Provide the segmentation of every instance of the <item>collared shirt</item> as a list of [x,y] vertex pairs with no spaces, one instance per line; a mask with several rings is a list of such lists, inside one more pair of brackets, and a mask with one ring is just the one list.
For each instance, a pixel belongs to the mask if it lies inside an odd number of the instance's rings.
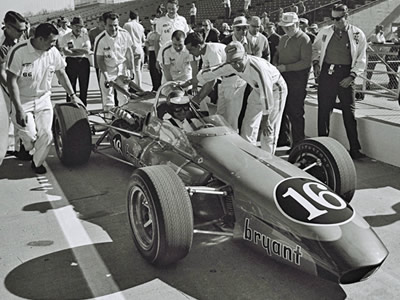
[[189,32],[189,28],[187,22],[185,18],[179,15],[172,19],[166,15],[157,20],[156,25],[156,31],[160,36],[160,46],[164,46],[167,42],[171,40],[172,33],[177,30],[181,30],[185,33]]
[[96,60],[96,56],[104,56],[104,61],[106,66],[109,71],[114,71],[121,65],[125,62],[127,58],[127,54],[131,47],[132,47],[133,43],[129,34],[125,29],[119,28],[116,37],[112,37],[105,31],[98,36],[95,41],[94,55]]
[[123,27],[126,31],[127,30],[131,37],[133,44],[133,49],[135,54],[139,54],[143,53],[143,43],[145,39],[144,31],[144,27],[138,22],[136,20],[132,20],[132,21],[126,23]]
[[190,16],[196,16],[197,12],[197,8],[195,7],[191,7],[190,10]]
[[265,58],[265,59],[269,60],[270,56],[270,52],[268,40],[264,35],[259,32],[258,31],[256,35],[253,35],[248,32],[247,35],[247,39],[249,43],[249,49],[250,53],[249,54],[256,56]]
[[180,80],[184,81],[189,80],[192,76],[192,68],[190,63],[195,60],[196,60],[194,56],[190,54],[188,50],[184,47],[180,52],[177,52],[171,44],[167,44],[161,51],[161,61],[163,65],[170,65],[170,72],[173,80]]
[[285,65],[287,71],[298,71],[307,69],[311,67],[312,61],[311,59],[312,55],[312,44],[310,39],[308,35],[299,29],[294,35],[295,36],[290,37],[286,34],[282,36],[280,40],[277,48],[277,52],[274,61],[274,65]]
[[[351,68],[350,72],[353,72],[358,75],[362,74],[364,72],[366,65],[366,46],[367,48],[366,38],[363,32],[357,27],[353,25],[349,24],[347,32],[349,39],[351,58]],[[318,61],[320,66],[325,61],[325,57],[328,45],[334,33],[333,25],[321,28],[312,46],[312,61]]]
[[325,55],[324,62],[330,64],[351,65],[351,61],[352,61],[351,57],[349,37],[347,31],[348,30],[343,31],[335,30],[333,35],[328,44]]
[[216,79],[221,76],[226,76],[232,74],[236,74],[244,80],[255,90],[260,94],[260,99],[263,109],[263,114],[269,114],[275,104],[273,96],[273,86],[280,79],[281,75],[277,68],[264,59],[250,55],[247,55],[247,61],[243,72],[237,72],[229,63],[225,63],[214,68],[200,72],[197,76],[198,80],[208,82]]
[[220,64],[226,61],[225,45],[221,43],[206,43],[205,45],[206,49],[205,53],[201,56],[203,63],[203,69],[206,69]]
[[47,51],[41,51],[34,48],[31,43],[32,39],[24,41],[17,44],[9,51],[7,59],[7,70],[18,76],[17,80],[21,101],[23,103],[36,99],[51,91],[51,85],[53,76],[56,70],[57,71],[65,68],[66,64],[59,51],[54,46]]
[[151,31],[147,36],[146,43],[148,51],[154,51],[155,49],[155,45],[157,37],[157,36],[155,31]]
[[[91,45],[88,34],[83,32],[82,32],[77,37],[72,31],[67,33],[61,38],[59,45],[61,48],[76,49],[85,49],[90,50],[91,46]],[[82,55],[66,55],[64,56],[71,57],[87,57],[89,56],[84,54]]]

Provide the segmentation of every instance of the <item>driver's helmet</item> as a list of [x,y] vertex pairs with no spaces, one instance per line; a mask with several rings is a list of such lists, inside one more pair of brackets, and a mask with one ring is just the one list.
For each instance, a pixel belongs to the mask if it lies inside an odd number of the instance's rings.
[[188,96],[187,95],[186,96],[184,91],[180,90],[174,90],[169,93],[166,100],[167,104],[167,112],[174,117],[175,113],[182,112],[183,110],[187,112],[188,111],[190,110],[190,100]]

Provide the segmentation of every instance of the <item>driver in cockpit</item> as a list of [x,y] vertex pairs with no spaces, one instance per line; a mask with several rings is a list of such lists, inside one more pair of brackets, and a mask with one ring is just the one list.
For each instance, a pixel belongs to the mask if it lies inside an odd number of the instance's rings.
[[201,122],[197,119],[192,110],[190,106],[190,101],[188,96],[181,90],[174,90],[168,94],[167,99],[167,113],[163,116],[163,120],[165,120],[169,122],[173,125],[182,129],[186,132],[191,132],[201,126]]

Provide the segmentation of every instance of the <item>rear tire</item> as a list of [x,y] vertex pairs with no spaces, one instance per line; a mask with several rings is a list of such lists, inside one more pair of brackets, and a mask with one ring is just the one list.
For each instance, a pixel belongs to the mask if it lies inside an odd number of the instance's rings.
[[87,162],[90,156],[92,148],[91,131],[86,112],[83,107],[78,107],[71,103],[65,103],[61,104],[56,104],[54,110],[54,118],[52,128],[55,146],[57,154],[62,163],[67,166],[81,165]]
[[302,169],[303,169],[315,163],[319,164],[305,171],[312,175],[331,188],[334,192],[340,196],[346,201],[350,203],[355,191],[356,185],[356,173],[353,161],[348,152],[338,141],[328,137],[320,137],[316,138],[305,139],[294,147],[289,156],[288,161]]
[[178,176],[170,167],[163,165],[159,166],[153,166],[136,169],[131,177],[127,195],[128,205],[128,217],[134,241],[137,248],[143,257],[149,262],[156,265],[168,265],[174,263],[183,258],[189,253],[193,239],[193,213],[190,198],[181,179]]

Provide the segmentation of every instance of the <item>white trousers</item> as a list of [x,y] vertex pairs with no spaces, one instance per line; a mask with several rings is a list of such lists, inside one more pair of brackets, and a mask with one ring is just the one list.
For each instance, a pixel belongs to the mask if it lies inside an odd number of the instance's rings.
[[226,77],[228,78],[223,78],[221,83],[218,88],[218,92],[217,109],[216,113],[224,117],[228,123],[234,130],[238,130],[238,120],[242,106],[244,93],[247,85],[245,81],[238,76]]
[[283,113],[287,95],[287,86],[282,76],[273,86],[273,90],[274,106],[269,111],[268,118],[265,120],[265,124],[261,124],[262,116],[263,118],[262,106],[260,100],[260,95],[257,90],[253,89],[249,96],[246,110],[241,129],[241,136],[254,145],[256,145],[260,125],[262,130],[260,139],[261,143],[261,148],[266,151],[273,154],[275,153]]
[[18,134],[26,150],[33,154],[33,160],[36,166],[41,166],[45,160],[51,147],[52,139],[52,130],[51,130],[53,118],[53,109],[50,97],[50,93],[48,93],[38,99],[32,100],[22,104],[23,109],[27,116],[27,125],[23,127],[16,123],[15,109],[11,114],[12,120],[18,131]]
[[[106,112],[111,110],[111,108],[115,107],[114,94],[114,88],[110,87],[108,89],[105,85],[105,79],[104,75],[100,72],[100,83],[99,81],[103,104],[103,108]],[[116,72],[108,72],[110,81],[111,80],[115,80],[118,76],[119,75],[128,75],[128,72],[123,68],[120,70],[116,70]],[[120,107],[128,102],[128,100],[127,96],[117,92],[117,97]]]
[[3,94],[3,92],[0,88],[0,166],[6,154],[8,147],[9,141],[8,136],[9,138],[9,115],[7,107],[5,98]]

